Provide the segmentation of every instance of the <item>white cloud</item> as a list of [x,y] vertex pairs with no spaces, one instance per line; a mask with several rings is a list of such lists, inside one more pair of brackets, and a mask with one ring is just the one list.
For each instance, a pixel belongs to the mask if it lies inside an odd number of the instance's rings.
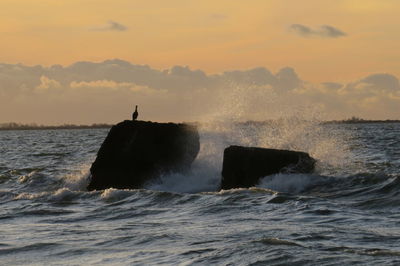
[[57,90],[61,88],[61,84],[57,81],[49,78],[43,75],[43,76],[40,77],[40,83],[39,85],[35,87],[35,91],[39,92],[40,93],[44,93],[48,92],[52,90]]
[[91,82],[83,81],[80,82],[72,81],[69,86],[74,89],[87,88],[108,88],[116,91],[119,89],[134,87],[135,85],[134,83],[126,82],[116,82],[112,80],[97,80],[93,81],[89,81]]

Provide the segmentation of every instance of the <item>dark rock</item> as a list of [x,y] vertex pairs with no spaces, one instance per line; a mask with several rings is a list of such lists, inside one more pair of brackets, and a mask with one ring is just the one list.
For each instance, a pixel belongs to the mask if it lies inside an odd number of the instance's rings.
[[290,172],[305,173],[313,171],[315,163],[315,160],[306,153],[302,152],[283,150],[270,149],[250,147],[230,146],[224,150],[223,166],[222,175],[221,189],[244,188],[252,187],[258,183],[260,178],[273,174],[284,172]]
[[184,124],[164,123],[159,123],[140,121],[128,121],[126,120],[112,127],[98,152],[97,157],[90,169],[91,179],[87,189],[90,190],[98,190],[110,188],[127,189],[141,188],[145,182],[158,177],[162,174],[174,172],[183,172],[187,171],[199,152],[199,137],[196,126]]

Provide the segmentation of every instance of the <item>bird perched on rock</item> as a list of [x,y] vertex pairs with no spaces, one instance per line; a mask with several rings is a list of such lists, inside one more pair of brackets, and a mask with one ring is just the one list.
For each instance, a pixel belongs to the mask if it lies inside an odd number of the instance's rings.
[[136,120],[138,116],[138,110],[137,109],[138,107],[137,104],[135,110],[132,115],[132,120]]

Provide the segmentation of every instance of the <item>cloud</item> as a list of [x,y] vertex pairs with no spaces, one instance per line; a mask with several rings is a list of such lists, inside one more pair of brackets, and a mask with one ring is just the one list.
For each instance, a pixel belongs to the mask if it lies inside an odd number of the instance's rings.
[[280,70],[276,75],[276,77],[278,81],[277,87],[281,90],[292,90],[301,87],[303,82],[300,79],[294,69],[289,67],[285,67]]
[[35,89],[36,91],[40,93],[44,93],[49,91],[52,90],[56,90],[61,88],[61,84],[57,81],[49,78],[43,75],[43,76],[40,77],[40,85],[36,86]]
[[300,24],[293,24],[289,27],[290,31],[303,37],[317,37],[334,38],[343,37],[347,35],[347,34],[339,29],[329,25],[323,25],[316,29],[313,29],[307,26]]
[[346,33],[332,26],[326,25],[322,25],[324,26],[321,26],[319,31],[315,31],[318,33],[322,36],[333,38],[335,38],[342,37],[347,35]]
[[400,94],[400,85],[399,80],[394,75],[388,74],[380,73],[382,74],[373,74],[366,77],[357,81],[347,84],[344,88],[340,90],[341,93],[346,94],[351,94],[355,95],[356,94],[361,97],[370,96],[383,95],[387,95]]
[[323,102],[326,106],[330,105],[330,112],[341,113],[341,117],[347,114],[348,118],[355,115],[366,118],[379,119],[399,119],[400,117],[400,92],[400,86],[398,78],[392,74],[376,73],[344,85],[339,83],[329,82],[322,83],[320,88],[312,89],[308,89],[304,95],[308,98],[316,102]]
[[308,37],[314,34],[314,31],[310,28],[306,26],[299,24],[293,24],[288,28],[293,32],[304,37]]
[[131,82],[118,82],[111,80],[96,80],[91,82],[82,81],[80,82],[72,81],[69,86],[71,89],[75,89],[79,90],[83,89],[88,90],[107,91],[105,90],[112,91],[118,93],[122,91],[122,90],[136,92],[152,94],[157,92],[161,93],[165,92],[162,90],[158,90],[151,88],[147,86],[141,86]]
[[342,88],[343,86],[343,84],[334,82],[325,82],[320,84],[325,88],[332,90],[337,90]]
[[95,27],[90,30],[94,31],[125,31],[129,29],[125,26],[117,22],[113,21],[109,20],[111,21],[108,21],[107,25],[106,25],[99,27]]
[[173,66],[167,69],[159,70],[146,65],[135,64],[117,59],[100,62],[77,62],[68,66],[54,65],[49,67],[41,66],[28,66],[20,64],[0,64],[0,122],[12,121],[21,122],[54,123],[71,122],[75,123],[116,122],[123,119],[129,119],[132,106],[138,104],[141,108],[142,119],[168,121],[195,121],[218,117],[222,119],[270,119],[286,113],[294,112],[298,106],[311,106],[320,108],[327,115],[327,119],[346,118],[356,115],[365,118],[400,119],[400,87],[398,78],[390,74],[377,73],[346,83],[329,82],[315,84],[304,81],[293,68],[285,67],[275,72],[263,67],[241,70],[234,70],[211,75],[201,70],[192,69],[187,66]]
[[135,86],[135,84],[134,83],[126,82],[117,82],[110,80],[95,80],[97,81],[92,81],[88,82],[84,81],[79,82],[73,81],[70,83],[70,87],[74,89],[89,88],[108,88],[114,90],[129,88]]
[[226,15],[218,13],[212,13],[214,14],[210,14],[209,17],[210,18],[216,20],[224,20],[228,18]]
[[390,74],[373,74],[359,81],[360,84],[363,84],[370,89],[375,90],[379,90],[387,92],[399,92],[400,90],[400,84],[398,78]]

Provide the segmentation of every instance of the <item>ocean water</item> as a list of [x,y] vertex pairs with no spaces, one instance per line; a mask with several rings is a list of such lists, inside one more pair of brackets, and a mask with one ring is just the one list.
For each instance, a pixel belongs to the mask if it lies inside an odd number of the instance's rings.
[[[260,265],[400,265],[400,124],[354,124],[322,125],[318,123],[298,120],[283,120],[268,124],[252,123],[231,124],[209,123],[200,125],[201,149],[190,174],[184,175],[167,175],[139,190],[109,190],[89,192],[85,189],[88,182],[88,170],[109,129],[4,131],[0,131],[0,264],[7,265]],[[254,188],[218,191],[223,149],[231,144],[300,150],[309,153],[319,161],[313,174],[280,174],[266,177]]]

